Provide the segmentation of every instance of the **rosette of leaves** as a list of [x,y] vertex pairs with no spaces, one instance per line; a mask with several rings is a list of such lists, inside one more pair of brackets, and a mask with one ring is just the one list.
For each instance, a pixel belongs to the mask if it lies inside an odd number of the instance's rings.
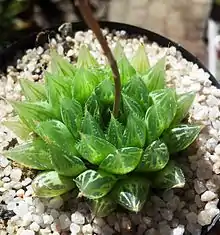
[[50,72],[44,72],[45,83],[41,84],[21,79],[21,86],[26,100],[21,102],[17,101],[10,101],[17,115],[17,119],[9,120],[4,123],[15,132],[19,137],[24,139],[25,143],[2,153],[7,157],[27,167],[41,171],[33,181],[32,185],[36,195],[40,197],[48,197],[60,195],[77,187],[81,195],[87,198],[91,202],[94,213],[98,216],[105,216],[112,211],[119,205],[131,211],[137,212],[141,210],[148,196],[151,187],[166,190],[177,187],[183,187],[185,182],[182,170],[175,162],[174,154],[187,148],[197,137],[201,129],[200,125],[190,125],[183,122],[194,100],[195,94],[190,92],[178,95],[174,89],[165,87],[165,58],[160,59],[155,65],[150,66],[144,45],[140,46],[131,61],[127,59],[120,44],[117,44],[114,53],[120,73],[122,85],[119,116],[115,117],[112,112],[114,100],[114,83],[109,65],[100,66],[92,56],[86,47],[82,46],[80,50],[77,63],[72,65],[53,51]]

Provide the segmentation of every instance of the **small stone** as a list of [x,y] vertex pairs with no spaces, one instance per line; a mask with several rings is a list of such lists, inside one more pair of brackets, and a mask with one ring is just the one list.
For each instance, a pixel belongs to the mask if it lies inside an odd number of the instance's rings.
[[190,224],[191,223],[196,224],[197,222],[197,214],[193,212],[191,212],[187,214],[186,217],[186,218]]
[[101,228],[104,227],[104,226],[106,223],[104,219],[102,218],[96,217],[93,222],[95,224],[99,225]]
[[68,49],[67,56],[68,57],[70,57],[74,55],[74,50],[70,49],[69,51]]
[[30,225],[33,220],[33,218],[30,212],[29,212],[23,216],[22,219],[22,226],[25,227],[29,225]]
[[122,217],[121,220],[121,228],[129,231],[131,228],[132,227],[130,219],[126,217]]
[[215,148],[216,155],[217,153],[220,157],[220,144],[218,144]]
[[18,181],[16,182],[20,181],[22,174],[22,173],[21,169],[17,168],[13,169],[12,169],[10,174],[10,178],[14,181]]
[[216,200],[210,201],[205,205],[205,209],[216,209],[219,201],[219,199],[214,199]]
[[213,172],[216,174],[220,174],[220,160],[218,160],[218,162],[217,160],[213,166]]
[[3,171],[5,176],[9,176],[11,174],[12,168],[9,164],[4,170],[5,171]]
[[143,217],[142,219],[145,224],[150,228],[152,225],[153,220],[152,219],[151,217]]
[[171,221],[173,218],[173,212],[171,210],[165,209],[161,209],[160,211],[162,218],[168,221]]
[[19,189],[16,193],[17,196],[23,198],[25,193],[26,192],[22,189]]
[[24,230],[19,234],[22,235],[35,235],[35,232],[30,230]]
[[54,220],[52,216],[47,214],[44,214],[43,217],[44,224],[52,224],[53,220]]
[[82,227],[82,230],[83,234],[88,235],[92,234],[93,230],[92,226],[89,224],[85,225]]
[[218,99],[214,96],[213,95],[209,95],[206,101],[206,102],[209,107],[213,107],[219,104],[219,99]]
[[9,163],[8,159],[1,155],[0,156],[0,167],[5,168]]
[[38,215],[35,215],[34,213],[33,217],[33,221],[40,225],[43,225],[43,220],[42,216]]
[[197,194],[200,194],[206,191],[206,188],[204,182],[201,180],[195,179],[194,182],[194,188]]
[[161,222],[160,224],[159,222],[159,228],[160,234],[166,235],[170,235],[171,233],[171,229],[169,225],[165,223]]
[[28,178],[26,178],[21,182],[22,186],[26,186],[29,185],[32,181],[32,179]]
[[168,202],[172,200],[174,195],[173,190],[167,190],[169,191],[165,191],[163,194],[163,200],[166,202]]
[[111,235],[115,234],[115,232],[110,226],[106,224],[102,229],[102,234],[105,235]]
[[210,191],[208,191],[204,192],[201,196],[201,201],[206,202],[207,201],[211,201],[216,198],[217,198],[217,194],[214,193]]
[[71,221],[76,224],[83,225],[85,222],[85,217],[79,212],[77,211],[71,215]]
[[60,224],[60,226],[62,230],[64,230],[70,226],[71,222],[69,218],[66,214],[62,214],[62,216],[61,214],[59,218]]
[[81,228],[80,226],[74,223],[71,223],[70,228],[71,233],[76,234],[78,234],[80,232]]
[[57,210],[53,209],[51,209],[50,214],[54,219],[57,219],[59,216],[59,212]]
[[183,235],[185,231],[185,229],[183,225],[179,225],[179,226],[173,229],[172,235]]
[[204,210],[199,213],[198,216],[198,223],[203,226],[211,224],[212,221],[215,216],[219,213],[219,209],[207,209],[209,210]]
[[28,204],[22,201],[23,202],[20,202],[18,206],[14,209],[14,213],[18,215],[18,216],[22,218],[23,216],[27,214],[29,210],[28,211],[29,207],[28,209]]
[[45,209],[44,204],[40,202],[38,202],[36,206],[36,213],[39,214],[43,214]]
[[156,229],[152,228],[148,230],[143,234],[146,235],[160,235],[158,231]]
[[58,209],[63,205],[63,199],[59,196],[52,198],[49,202],[48,206],[49,208]]
[[30,223],[30,229],[36,232],[38,232],[40,230],[40,226],[35,222],[34,221],[31,225]]

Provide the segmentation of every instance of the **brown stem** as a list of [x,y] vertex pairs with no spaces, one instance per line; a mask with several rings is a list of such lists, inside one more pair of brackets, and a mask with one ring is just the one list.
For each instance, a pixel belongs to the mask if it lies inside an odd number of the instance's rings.
[[88,0],[75,0],[76,4],[78,7],[82,16],[87,24],[92,30],[96,36],[102,48],[104,53],[107,58],[109,63],[112,70],[115,86],[115,97],[113,111],[114,116],[117,117],[119,112],[121,95],[121,85],[120,76],[117,64],[111,51],[105,38],[102,33],[99,25],[95,18],[93,16],[91,9],[89,5]]

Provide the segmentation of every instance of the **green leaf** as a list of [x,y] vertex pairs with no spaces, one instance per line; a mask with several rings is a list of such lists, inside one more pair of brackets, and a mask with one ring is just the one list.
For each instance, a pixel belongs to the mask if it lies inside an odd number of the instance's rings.
[[153,104],[147,111],[145,116],[145,120],[147,128],[147,140],[148,144],[152,143],[154,140],[158,139],[163,132],[163,131],[169,127],[173,120],[176,113],[177,107],[176,97],[175,92],[173,89],[161,89],[163,90],[158,90],[150,93],[150,97]]
[[64,123],[76,140],[79,136],[78,130],[79,131],[81,126],[81,122],[83,114],[82,108],[79,102],[73,99],[63,98],[61,102],[61,108],[60,106],[61,111],[61,115],[63,123]]
[[91,54],[88,48],[84,45],[83,44],[80,48],[78,57],[77,62],[77,67],[79,68],[81,67],[86,69],[91,67],[95,67],[99,65],[98,64],[94,57]]
[[91,201],[91,205],[93,214],[97,217],[105,217],[112,213],[116,208],[117,206],[116,202],[108,195],[104,196],[104,197],[94,200]]
[[110,173],[115,174],[126,174],[134,170],[137,166],[141,158],[142,153],[142,149],[141,149],[134,147],[127,147],[115,151],[114,153],[110,153],[101,163],[99,168]]
[[97,87],[95,91],[96,94],[102,104],[106,105],[113,104],[114,102],[114,86],[113,82],[109,79],[106,79],[102,81]]
[[170,88],[166,88],[166,89],[159,90],[151,92],[149,96],[155,106],[157,106],[158,114],[160,121],[162,124],[164,129],[166,129],[169,127],[173,120],[175,116],[177,109],[177,104],[176,93],[174,89]]
[[129,210],[135,212],[139,212],[143,207],[147,198],[149,190],[150,185],[148,181],[146,179],[138,177],[130,177],[126,179],[118,182],[118,187],[115,192],[116,198],[117,203]]
[[137,51],[132,59],[131,63],[132,65],[138,73],[142,74],[146,74],[147,71],[150,67],[149,61],[146,53],[144,44],[140,44],[140,45]]
[[12,118],[7,118],[7,120],[2,122],[2,124],[12,131],[16,136],[23,140],[27,140],[30,139],[31,135],[30,137],[31,130],[24,125],[19,119],[18,117]]
[[136,72],[135,70],[130,63],[127,58],[122,47],[118,41],[113,51],[114,57],[115,57],[117,61],[120,74],[121,83],[124,84],[126,84],[130,79],[130,78],[136,74]]
[[92,94],[88,99],[85,105],[86,110],[98,121],[96,122],[100,122],[101,120],[101,113],[102,109],[98,96],[94,93],[92,93]]
[[91,95],[94,90],[99,83],[100,82],[98,77],[94,76],[96,75],[94,74],[88,70],[81,68],[80,67],[76,73],[75,78],[73,81],[73,89],[72,93],[74,98],[82,104],[84,104]]
[[146,142],[146,135],[147,131],[145,121],[138,117],[137,115],[130,113],[127,120],[127,124],[123,135],[123,145],[125,146],[136,147],[140,147],[140,148],[144,147],[144,146]]
[[16,162],[29,168],[40,170],[50,170],[54,169],[50,158],[50,152],[48,147],[44,141],[40,139],[35,139],[35,140],[27,142],[27,143],[16,146],[8,151],[4,151],[2,154],[8,158]]
[[25,79],[21,79],[20,82],[20,86],[21,84],[22,91],[26,99],[26,100],[34,102],[39,101],[45,101],[47,99],[46,92],[44,85],[39,83],[35,82]]
[[37,133],[48,145],[52,147],[55,146],[59,148],[64,152],[68,154],[72,154],[73,155],[77,154],[77,152],[75,146],[75,140],[74,138],[65,125],[61,122],[57,120],[51,120],[49,121],[42,122],[38,125],[37,129]]
[[51,158],[54,169],[58,174],[66,176],[76,176],[86,170],[86,167],[81,159],[75,156],[72,156],[65,153],[59,149],[57,148],[52,148],[51,151]]
[[106,139],[111,143],[118,148],[122,147],[123,134],[124,128],[120,122],[111,114],[111,117],[107,131]]
[[86,109],[85,111],[85,115],[82,122],[81,128],[81,132],[84,134],[86,134],[96,136],[102,138],[104,138],[104,134],[100,126],[96,120],[96,118],[91,115]]
[[44,121],[52,119],[54,115],[51,112],[51,107],[48,103],[44,102],[38,103],[22,102],[16,101],[10,101],[10,103],[13,107],[16,112],[19,116],[22,122],[29,128],[33,131],[35,132],[36,127],[38,123]]
[[144,112],[140,104],[135,100],[129,96],[123,93],[122,93],[123,109],[123,115],[124,113],[127,117],[130,113],[134,113],[136,114],[140,117],[143,117],[144,116]]
[[75,74],[76,68],[65,59],[64,58],[64,57],[59,55],[55,50],[51,51],[51,59],[52,57],[51,64],[51,73],[55,75],[55,74],[63,76],[73,77]]
[[199,134],[202,128],[202,126],[198,125],[189,125],[181,124],[169,130],[168,130],[163,134],[162,139],[164,141],[168,148],[170,153],[173,153],[181,151],[185,149],[192,143],[193,143]]
[[72,178],[61,176],[55,171],[48,171],[50,172],[45,172],[41,173],[38,175],[36,177],[32,182],[32,187],[34,192],[36,196],[41,197],[55,197],[63,194],[75,188],[75,184],[72,180]]
[[181,169],[174,164],[174,162],[169,162],[164,169],[157,173],[156,174],[154,177],[153,183],[153,187],[164,189],[179,188],[180,188],[184,187],[185,183],[185,178],[183,173]]
[[159,140],[156,140],[147,147],[144,152],[140,162],[136,170],[138,172],[151,172],[158,171],[164,168],[168,162],[169,160],[169,153],[167,147],[164,143]]
[[88,161],[93,164],[99,165],[103,160],[106,157],[111,153],[115,152],[117,150],[116,149],[112,144],[105,140],[101,138],[91,135],[89,135],[81,134],[81,139],[77,146],[77,149],[81,156]]
[[165,57],[162,58],[162,59],[157,62],[154,66],[149,69],[147,74],[142,77],[143,80],[146,85],[149,92],[156,90],[165,88]]
[[194,92],[188,92],[180,95],[178,95],[177,102],[177,111],[173,121],[171,125],[173,126],[180,123],[187,115],[190,108],[191,107],[196,95]]
[[113,50],[113,54],[115,59],[118,61],[124,56],[126,56],[124,54],[124,50],[122,46],[119,41],[117,41],[114,49]]
[[142,79],[138,77],[135,76],[124,86],[123,91],[124,93],[130,97],[131,97],[137,102],[141,105],[145,112],[147,110],[149,106],[148,102],[149,94],[148,96],[148,91]]
[[53,108],[53,111],[57,118],[58,119],[60,120],[61,119],[60,108],[60,104],[61,100],[65,97],[70,98],[72,98],[70,82],[69,79],[66,83],[66,79],[64,80],[63,81],[62,77],[52,75],[54,74],[47,73],[45,74],[46,84],[46,85],[48,93],[49,102]]
[[76,184],[83,196],[84,196],[90,199],[97,199],[103,197],[109,193],[109,192],[113,187],[116,182],[116,177],[114,176],[101,171],[95,172],[97,171],[91,170],[87,170],[78,176],[75,180]]

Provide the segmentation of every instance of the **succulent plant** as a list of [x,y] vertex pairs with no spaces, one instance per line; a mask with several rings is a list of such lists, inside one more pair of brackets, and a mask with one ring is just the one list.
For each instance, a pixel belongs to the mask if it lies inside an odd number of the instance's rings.
[[114,53],[119,69],[122,83],[120,109],[117,117],[112,112],[114,101],[114,83],[109,65],[99,65],[90,53],[87,47],[82,46],[80,50],[77,63],[71,64],[53,51],[50,71],[44,74],[45,84],[37,83],[22,79],[20,83],[26,100],[21,102],[17,101],[10,101],[18,117],[4,123],[21,138],[25,139],[25,143],[2,153],[7,157],[27,167],[43,171],[34,179],[32,184],[35,194],[40,197],[51,197],[60,195],[77,187],[81,195],[87,198],[91,203],[94,213],[98,216],[105,216],[116,208],[117,204],[131,211],[137,212],[141,210],[147,198],[151,188],[162,189],[166,190],[177,187],[183,187],[185,182],[184,175],[181,169],[175,161],[176,153],[186,149],[197,137],[201,129],[201,125],[190,125],[183,122],[193,102],[195,94],[191,92],[181,94],[177,94],[175,89],[166,87],[165,82],[165,57],[158,61],[154,66],[150,67],[144,45],[141,45],[131,61],[127,59],[119,42],[114,49]]

